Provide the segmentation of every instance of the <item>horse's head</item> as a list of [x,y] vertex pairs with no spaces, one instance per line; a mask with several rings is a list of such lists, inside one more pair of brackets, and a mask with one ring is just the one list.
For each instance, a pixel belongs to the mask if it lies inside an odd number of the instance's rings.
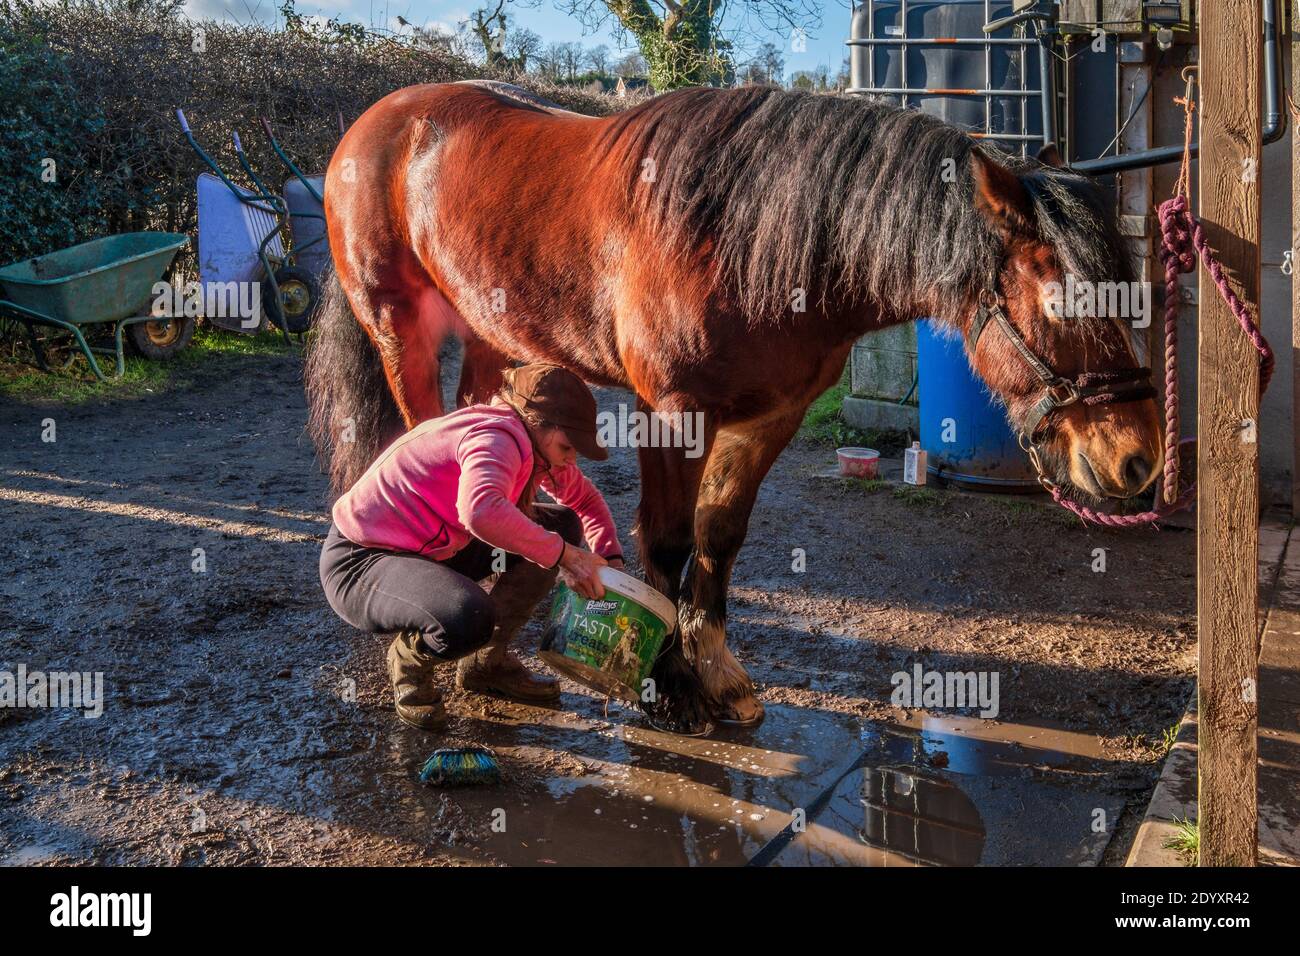
[[[1151,319],[1150,287],[1136,284],[1111,206],[1093,182],[1042,162],[1009,168],[975,150],[972,157],[975,206],[1001,243],[1001,253],[962,326],[972,367],[1005,402],[1011,420],[1047,478],[1097,497],[1129,497],[1145,489],[1155,478],[1163,450],[1162,426],[1147,376],[1138,367],[1129,339],[1131,324]],[[1050,147],[1043,159],[1055,159]]]

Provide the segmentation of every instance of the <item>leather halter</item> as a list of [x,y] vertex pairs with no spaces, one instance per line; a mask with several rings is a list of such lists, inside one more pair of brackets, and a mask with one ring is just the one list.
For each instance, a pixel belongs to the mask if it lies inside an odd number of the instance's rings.
[[1151,372],[1149,367],[1100,372],[1084,372],[1072,380],[1059,375],[1031,350],[1024,338],[1011,322],[1004,309],[1007,300],[997,291],[997,275],[978,296],[978,310],[965,335],[968,352],[973,364],[980,336],[991,320],[998,326],[1043,385],[1043,394],[1033,405],[1018,433],[1021,445],[1029,451],[1040,443],[1039,431],[1046,419],[1055,411],[1081,401],[1088,405],[1110,404],[1137,401],[1155,397],[1156,391],[1149,381]]

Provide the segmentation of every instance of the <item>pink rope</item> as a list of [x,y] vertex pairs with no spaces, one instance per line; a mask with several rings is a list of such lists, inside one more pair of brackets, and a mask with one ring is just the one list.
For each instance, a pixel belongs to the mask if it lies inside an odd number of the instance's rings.
[[1158,212],[1162,234],[1162,243],[1159,255],[1165,267],[1165,401],[1166,435],[1163,480],[1152,510],[1132,515],[1112,515],[1098,512],[1069,498],[1054,483],[1049,487],[1054,500],[1086,522],[1112,527],[1134,527],[1153,523],[1190,506],[1196,500],[1196,484],[1192,483],[1178,493],[1180,448],[1194,443],[1196,439],[1178,440],[1180,426],[1177,370],[1177,322],[1180,302],[1178,275],[1195,271],[1198,255],[1245,334],[1260,355],[1260,396],[1266,390],[1276,364],[1273,351],[1245,306],[1233,291],[1218,260],[1209,247],[1204,228],[1191,213],[1186,195],[1180,193],[1160,205]]

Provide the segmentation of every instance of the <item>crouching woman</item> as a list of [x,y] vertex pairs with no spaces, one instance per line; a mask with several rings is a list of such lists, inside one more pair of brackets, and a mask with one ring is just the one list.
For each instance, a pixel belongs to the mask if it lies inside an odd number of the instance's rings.
[[[603,597],[598,568],[623,564],[614,522],[602,495],[576,465],[577,454],[600,461],[609,455],[596,439],[596,402],[580,378],[557,365],[536,364],[506,370],[502,390],[488,403],[468,406],[422,423],[393,442],[333,508],[333,522],[320,555],[320,578],[330,606],[344,621],[361,630],[395,635],[386,657],[398,717],[412,726],[433,731],[445,725],[445,706],[434,676],[439,669],[457,661],[456,684],[461,688],[539,704],[559,699],[557,680],[531,672],[510,650],[510,643],[558,578],[586,597]],[[558,504],[532,502],[536,487],[544,489]]]

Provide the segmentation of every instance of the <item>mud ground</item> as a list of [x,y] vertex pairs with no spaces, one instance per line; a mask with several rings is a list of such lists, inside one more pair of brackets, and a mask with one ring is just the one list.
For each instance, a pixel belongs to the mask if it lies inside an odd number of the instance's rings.
[[[833,449],[797,440],[783,453],[763,487],[731,591],[730,644],[755,679],[771,716],[761,734],[690,740],[650,731],[633,712],[570,683],[557,711],[517,706],[449,689],[453,724],[441,739],[406,727],[394,719],[382,666],[385,638],[358,633],[333,617],[319,590],[316,556],[328,524],[324,485],[306,436],[299,358],[228,356],[165,395],[68,407],[0,403],[0,670],[104,672],[104,716],[54,709],[0,709],[0,863],[109,864],[414,864],[743,862],[782,829],[789,806],[828,786],[830,814],[855,773],[845,741],[890,748],[906,731],[936,773],[964,752],[981,753],[979,768],[1012,767],[1022,794],[1087,785],[1087,805],[1109,807],[1109,818],[1088,859],[1118,864],[1155,783],[1164,733],[1182,715],[1194,676],[1194,535],[1182,530],[1116,532],[1086,529],[1063,513],[1021,500],[940,492],[907,497],[816,476],[834,462]],[[999,718],[894,708],[890,676],[919,662],[926,670],[997,671],[1001,680]],[[485,740],[501,755],[507,781],[491,790],[435,790],[415,783],[415,772],[434,746]],[[630,527],[639,489],[634,452],[616,449],[607,462],[583,466],[609,500],[635,573]],[[843,842],[831,826],[816,846],[788,849],[780,862],[860,862],[862,834]],[[1054,828],[1051,816],[1035,821],[1018,795],[1001,816],[1029,842]],[[943,733],[963,723],[996,744],[944,743]],[[977,862],[980,852],[959,847],[928,862]],[[1063,862],[1048,840],[1031,862]],[[984,863],[998,858],[988,818]],[[609,389],[599,395],[607,409],[629,396]],[[970,792],[1000,777],[972,771]],[[41,441],[45,419],[54,419],[57,441]],[[1106,548],[1106,572],[1092,571],[1097,548]],[[791,570],[796,548],[805,550],[806,571]],[[926,784],[942,796],[953,788],[938,777]],[[535,646],[540,619],[523,636]],[[493,826],[509,817],[508,839]]]

